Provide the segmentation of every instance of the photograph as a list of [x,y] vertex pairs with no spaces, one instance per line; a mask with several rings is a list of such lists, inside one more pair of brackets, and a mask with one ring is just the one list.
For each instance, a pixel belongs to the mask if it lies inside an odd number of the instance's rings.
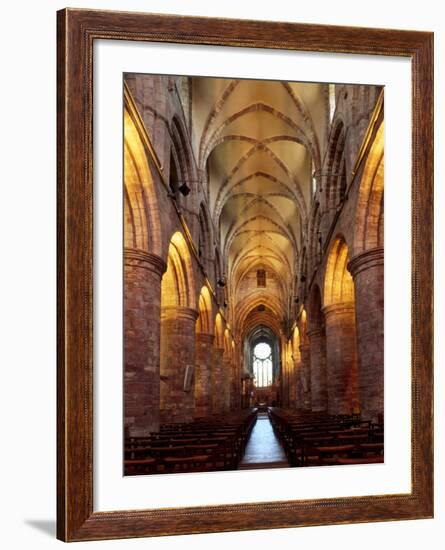
[[68,8],[57,11],[57,538],[64,542],[280,529],[323,526],[433,518],[434,513],[433,378],[433,129],[434,31],[404,27],[398,11],[385,27],[342,17],[327,23],[280,20],[223,17]]
[[123,474],[132,476],[279,468],[330,467],[384,463],[384,172],[384,85],[246,79],[221,77],[124,73],[123,79],[123,132],[123,349],[124,411]]

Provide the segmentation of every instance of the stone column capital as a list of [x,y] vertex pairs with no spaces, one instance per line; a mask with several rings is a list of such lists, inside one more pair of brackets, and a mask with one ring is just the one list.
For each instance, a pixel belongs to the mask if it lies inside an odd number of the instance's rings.
[[197,332],[196,335],[197,340],[198,340],[201,342],[213,345],[214,340],[215,336],[212,334],[200,332]]
[[383,266],[384,262],[384,247],[378,247],[360,253],[352,258],[348,263],[347,268],[351,274],[354,278],[361,272],[374,267],[379,266]]
[[157,274],[161,277],[165,272],[167,268],[167,264],[161,257],[143,250],[134,248],[124,248],[124,262],[125,266],[146,269]]
[[200,314],[197,311],[191,308],[183,306],[165,306],[161,308],[161,321],[166,319],[171,320],[186,320],[195,322]]
[[322,328],[315,328],[308,330],[307,333],[306,333],[309,338],[309,339],[324,336],[324,329]]
[[351,302],[342,302],[325,306],[322,310],[326,318],[327,319],[334,315],[349,314],[355,312],[355,307],[354,302],[350,301]]

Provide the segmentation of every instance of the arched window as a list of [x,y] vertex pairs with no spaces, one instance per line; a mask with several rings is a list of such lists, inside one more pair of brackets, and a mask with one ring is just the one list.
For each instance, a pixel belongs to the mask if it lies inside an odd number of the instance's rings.
[[253,351],[253,365],[254,383],[256,387],[266,387],[272,385],[272,350],[270,345],[264,342],[261,342],[256,345]]

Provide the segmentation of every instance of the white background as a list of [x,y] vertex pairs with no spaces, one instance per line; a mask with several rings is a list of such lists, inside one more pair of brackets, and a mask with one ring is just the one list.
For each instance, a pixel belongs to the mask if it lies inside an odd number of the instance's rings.
[[[2,8],[2,93],[0,126],[2,169],[1,226],[2,246],[1,292],[2,332],[2,381],[0,402],[2,423],[1,482],[1,543],[4,548],[51,548],[60,543],[54,540],[55,497],[55,167],[55,11],[66,4],[46,1],[37,3],[8,4]],[[347,549],[372,549],[403,545],[404,549],[442,548],[445,531],[444,454],[443,433],[444,374],[441,367],[444,359],[443,316],[440,311],[443,300],[443,257],[439,250],[444,234],[444,213],[436,222],[436,393],[436,519],[432,520],[279,530],[89,543],[90,547],[141,547],[177,549],[191,543],[198,549],[251,546],[262,549],[280,546],[281,548],[310,547],[317,550],[325,547]],[[338,24],[432,30],[436,32],[436,97],[443,100],[436,107],[436,206],[445,202],[443,186],[438,183],[444,179],[444,131],[438,121],[444,121],[443,101],[445,89],[443,77],[445,25],[439,2],[425,0],[421,3],[375,0],[367,4],[354,1],[270,2],[244,2],[225,0],[222,4],[190,0],[186,2],[165,0],[85,2],[78,0],[75,6],[128,10]]]

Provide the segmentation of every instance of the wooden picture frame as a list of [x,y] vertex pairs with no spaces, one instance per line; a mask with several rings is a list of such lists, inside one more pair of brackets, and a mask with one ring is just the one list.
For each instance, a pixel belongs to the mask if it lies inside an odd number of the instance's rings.
[[[426,32],[356,28],[301,24],[69,9],[57,13],[58,47],[57,61],[58,77],[58,352],[58,458],[57,537],[65,541],[73,541],[259,529],[331,524],[426,518],[433,517],[433,329],[432,325],[433,267],[433,34]],[[93,265],[92,235],[93,201],[92,131],[93,105],[92,92],[93,44],[97,39],[197,44],[408,57],[412,62],[412,424],[411,493],[402,494],[193,507],[105,512],[93,512]]]

